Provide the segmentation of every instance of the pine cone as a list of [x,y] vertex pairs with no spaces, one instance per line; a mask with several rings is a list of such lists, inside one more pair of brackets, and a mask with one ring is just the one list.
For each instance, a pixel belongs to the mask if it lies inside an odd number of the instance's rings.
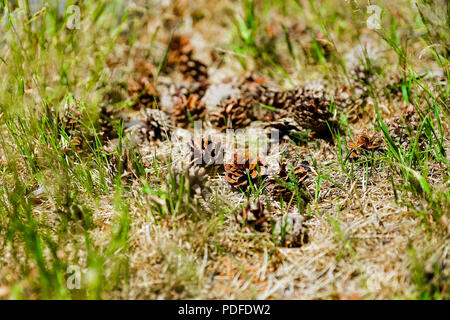
[[353,159],[357,157],[361,151],[366,152],[374,152],[380,150],[383,142],[383,140],[380,133],[371,132],[365,131],[360,134],[355,134],[356,142],[348,142],[348,146],[353,150],[349,157]]
[[364,109],[368,102],[369,96],[369,89],[370,85],[374,80],[374,76],[371,70],[360,64],[356,64],[348,70],[348,74],[350,83],[350,88],[346,85],[335,90],[334,95],[334,99],[337,110],[341,113],[347,113],[349,122],[354,123],[362,117]]
[[[298,126],[297,122],[290,117],[285,116],[280,118],[270,122],[266,127],[274,130],[278,130],[278,144],[285,140],[287,141],[291,140],[291,139],[295,141],[296,136],[301,135],[304,131]],[[277,143],[277,141],[273,141],[270,143]]]
[[130,77],[128,80],[128,88],[129,94],[133,102],[132,107],[136,109],[143,108],[156,108],[156,105],[159,100],[158,94],[152,82],[148,77],[144,77],[134,78]]
[[101,108],[100,115],[98,121],[98,130],[97,128],[98,135],[102,144],[106,144],[109,141],[114,139],[118,137],[118,134],[114,124],[117,120],[117,116],[115,112],[113,107],[108,107],[104,106]]
[[402,86],[408,81],[404,79],[402,75],[395,73],[394,74],[390,74],[384,82],[382,86],[382,90],[384,91],[385,98],[389,100],[394,102],[396,104],[406,104],[406,101],[404,99],[403,90]]
[[[395,143],[400,146],[405,151],[409,149],[411,144],[411,138],[409,137],[414,137],[420,128],[422,121],[420,114],[417,113],[412,105],[401,109],[401,117],[394,117],[388,125],[388,130]],[[419,150],[425,150],[427,146],[428,140],[424,132],[422,132],[418,139],[418,146]]]
[[333,115],[330,111],[331,102],[324,94],[324,92],[319,89],[307,87],[299,87],[301,88],[294,89],[292,94],[293,106],[289,107],[292,113],[292,117],[297,123],[301,127],[305,129],[310,129],[317,133],[329,132],[328,124],[333,128],[334,122]]
[[170,66],[178,66],[180,71],[184,76],[187,79],[202,83],[206,83],[208,78],[208,74],[206,65],[199,61],[194,59],[193,56],[194,49],[190,42],[189,37],[181,35],[176,35],[172,40],[170,47],[171,52],[166,63]]
[[136,149],[127,147],[122,149],[123,154],[116,153],[117,147],[114,143],[110,142],[108,146],[105,147],[105,151],[110,164],[109,174],[114,175],[121,171],[121,178],[130,181],[134,178],[136,178],[140,175],[139,172],[138,163],[141,163],[142,157],[140,153]]
[[279,109],[287,109],[291,106],[293,102],[292,100],[293,96],[292,97],[293,92],[292,91],[272,89],[264,85],[260,85],[254,90],[253,97],[255,100],[264,105]]
[[165,140],[171,134],[170,119],[163,111],[155,109],[146,109],[142,111],[144,118],[140,125],[138,133],[140,135],[141,141],[149,141],[147,142],[161,141]]
[[224,103],[219,106],[222,110],[219,112],[215,112],[211,113],[211,121],[217,129],[224,130],[228,128],[236,129],[245,127],[249,125],[255,119],[252,108],[253,106],[253,101],[250,99],[241,97],[228,100]]
[[168,65],[173,65],[185,62],[191,59],[193,52],[193,48],[188,37],[184,35],[175,35],[172,40],[169,47],[171,51],[167,61]]
[[129,94],[133,102],[133,108],[137,109],[140,108],[155,108],[156,104],[159,100],[159,96],[153,82],[154,66],[149,63],[145,61],[140,61],[136,63],[136,67],[137,77],[130,76],[128,79],[128,88]]
[[307,162],[305,160],[300,166],[296,167],[291,170],[285,162],[280,162],[278,171],[276,176],[269,177],[266,181],[266,186],[268,191],[277,198],[281,198],[287,202],[291,199],[293,194],[297,189],[302,187],[305,180],[308,176],[310,170]]
[[356,65],[349,69],[348,72],[349,77],[351,82],[358,82],[364,84],[364,88],[371,83],[374,79],[374,75],[371,69],[369,69],[365,66],[361,64],[356,64]]
[[208,75],[207,66],[201,62],[197,60],[193,59],[191,59],[187,61],[179,64],[179,68],[180,72],[184,75],[185,79],[193,80],[193,81],[202,83],[206,83],[208,79]]
[[281,246],[288,247],[299,247],[308,242],[308,236],[307,229],[305,223],[305,219],[301,214],[290,213],[285,216],[277,218],[275,224],[274,233],[277,237],[277,244]]
[[184,95],[180,97],[177,107],[173,110],[172,114],[172,118],[175,124],[180,127],[187,127],[194,121],[203,120],[206,114],[206,109],[204,101],[199,101],[199,96],[196,94],[191,94],[186,98]]
[[181,84],[179,84],[172,89],[172,91],[176,97],[186,96],[187,97],[190,95],[195,94],[193,95],[198,95],[200,101],[201,100],[205,94],[207,89],[208,89],[208,85],[207,82],[192,82],[188,83],[184,82]]
[[315,36],[315,41],[322,50],[322,52],[325,58],[329,58],[330,57],[333,50],[333,48],[330,42],[325,35],[321,34],[322,33],[317,33]]
[[256,230],[260,232],[270,232],[271,227],[270,223],[272,219],[268,215],[268,213],[263,203],[258,199],[255,205],[252,205],[249,201],[245,207],[238,211],[235,216],[238,223],[242,225],[247,225],[252,227]]
[[58,117],[58,127],[65,132],[65,134],[69,137],[70,137],[75,133],[80,130],[81,126],[79,119],[81,118],[80,114],[77,113],[70,110],[66,110],[63,115]]
[[[70,140],[62,139],[63,143],[63,148],[64,152],[71,150],[71,146],[75,147],[75,151],[79,154],[84,153],[83,146],[83,138],[81,130],[81,124],[79,119],[81,119],[81,115],[68,109],[63,114],[58,116],[58,127],[60,131],[59,135],[60,139],[63,138],[67,138]],[[65,144],[69,141],[70,145]],[[61,133],[64,132],[64,134]]]
[[193,139],[189,142],[190,154],[191,162],[195,164],[203,166],[207,168],[217,167],[218,165],[223,164],[223,150],[221,142],[213,142],[211,136],[207,136],[206,138],[202,137],[201,141],[196,141]]
[[[287,111],[288,107],[292,104],[292,91],[283,91],[270,88],[264,85],[259,85],[250,93],[255,101],[262,105],[257,111],[257,115],[259,120],[266,122],[271,122],[276,121],[282,118],[287,116],[288,112]],[[271,110],[265,107],[267,106],[274,108]]]
[[310,129],[317,133],[328,132],[328,128],[327,121],[331,126],[335,123],[332,118],[333,115],[330,111],[331,101],[325,95],[321,88],[305,87],[300,87],[293,90],[286,91],[282,91],[270,89],[261,85],[254,96],[255,100],[265,105],[273,107],[277,109],[284,110],[285,114],[282,113],[275,118],[282,119],[284,115],[290,117],[296,122],[296,126],[303,129]]
[[261,85],[262,85],[267,82],[267,79],[263,77],[260,77],[253,73],[248,73],[238,87],[238,89],[242,92],[253,94],[256,96],[258,95],[258,90],[260,90]]
[[334,96],[334,101],[336,105],[337,110],[341,113],[345,113],[348,115],[348,119],[352,124],[362,117],[362,112],[367,103],[368,95],[359,95],[346,86],[335,89]]
[[251,159],[249,154],[247,151],[244,155],[243,152],[236,152],[233,156],[233,163],[229,164],[225,164],[225,177],[232,187],[236,189],[241,189],[245,191],[249,186],[249,177],[253,185],[258,184],[258,179],[266,176],[266,171],[267,171],[265,159],[260,157],[256,157],[256,159]]
[[179,186],[181,184],[181,180],[182,176],[185,186],[185,189],[191,191],[192,195],[203,196],[204,194],[204,189],[207,177],[206,176],[206,171],[203,167],[195,165],[186,166],[182,175],[180,173],[176,173],[176,180]]

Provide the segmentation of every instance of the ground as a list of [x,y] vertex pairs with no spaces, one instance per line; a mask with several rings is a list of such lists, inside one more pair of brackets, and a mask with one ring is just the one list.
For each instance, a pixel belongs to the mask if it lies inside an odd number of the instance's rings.
[[[360,1],[356,0],[224,1],[147,1],[137,0],[35,1],[8,1],[1,5],[0,71],[3,77],[0,93],[0,299],[448,299],[450,294],[449,89],[449,19],[446,1]],[[247,165],[236,189],[234,161],[223,164],[192,164],[189,143],[194,132],[194,120],[201,120],[202,134],[224,142],[227,129],[242,129],[242,134],[233,136],[251,151],[254,140],[267,147],[269,129],[278,128],[282,133],[280,143],[272,144],[253,170]],[[286,164],[284,174],[277,164]]]

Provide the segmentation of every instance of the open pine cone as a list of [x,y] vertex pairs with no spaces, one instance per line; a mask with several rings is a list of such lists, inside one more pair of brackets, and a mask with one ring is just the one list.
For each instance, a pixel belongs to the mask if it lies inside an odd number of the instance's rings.
[[173,121],[177,126],[182,127],[187,127],[194,121],[203,120],[206,114],[206,107],[204,102],[199,100],[200,97],[196,94],[191,94],[186,98],[183,94],[180,98],[177,105],[172,112],[172,117]]
[[183,95],[187,97],[192,94],[198,95],[201,100],[205,94],[207,89],[208,89],[208,84],[206,83],[192,82],[183,82],[175,85],[170,84],[171,88],[170,90],[171,90],[176,98],[183,96]]
[[[402,149],[406,151],[410,148],[411,144],[411,137],[414,137],[414,132],[418,132],[422,123],[422,119],[419,113],[415,111],[414,107],[412,105],[401,108],[401,116],[397,116],[393,118],[389,124],[387,125],[389,133],[393,139],[396,144],[401,146]],[[418,138],[418,145],[419,150],[425,150],[427,145],[428,139],[423,131]]]
[[117,116],[112,107],[103,106],[100,112],[100,116],[98,120],[98,135],[102,143],[105,144],[109,141],[114,139],[118,137],[117,131],[114,125],[117,120]]
[[348,70],[348,74],[352,82],[358,82],[364,84],[364,87],[368,87],[367,86],[370,82],[374,80],[374,75],[372,70],[361,64],[357,64]]
[[195,164],[203,166],[207,168],[215,167],[223,163],[223,153],[224,151],[221,142],[213,142],[211,136],[202,137],[201,141],[197,141],[193,139],[189,142],[189,146],[191,155],[191,162]]
[[292,173],[289,166],[284,162],[280,162],[278,171],[276,175],[268,178],[266,181],[267,190],[276,198],[281,198],[286,201],[290,201],[291,197],[295,193],[296,189],[302,187],[303,183],[307,178],[310,170],[307,162],[302,163],[301,165],[294,168],[292,168]]
[[180,185],[181,181],[181,177],[183,176],[183,180],[185,185],[185,188],[190,191],[193,195],[202,196],[204,195],[204,191],[206,179],[206,171],[203,167],[196,165],[189,165],[185,167],[185,169],[182,176],[180,173],[176,174],[176,180]]
[[292,92],[287,90],[279,90],[270,88],[264,85],[259,85],[253,92],[253,96],[255,100],[264,105],[279,109],[287,109],[291,106],[292,102]]
[[236,129],[245,127],[249,125],[255,119],[252,108],[253,106],[253,102],[250,98],[239,97],[228,100],[219,106],[221,108],[220,112],[215,112],[211,113],[211,121],[217,129],[224,130],[228,128]]
[[194,49],[190,42],[189,37],[182,35],[174,36],[170,45],[170,54],[166,63],[170,66],[178,66],[180,72],[183,74],[184,78],[197,82],[206,84],[208,77],[208,73],[206,65],[199,61],[193,58]]
[[232,187],[236,189],[240,189],[245,191],[249,186],[249,178],[253,185],[258,184],[258,179],[262,179],[266,174],[267,169],[265,159],[260,157],[256,156],[256,160],[251,158],[248,152],[245,153],[241,152],[236,152],[233,156],[233,162],[230,164],[225,164],[225,178]]
[[360,134],[355,134],[355,142],[348,142],[348,146],[353,150],[349,157],[353,159],[358,157],[361,151],[366,152],[374,152],[380,150],[383,142],[382,136],[378,133],[365,131]]
[[371,71],[362,65],[358,64],[349,69],[348,74],[349,74],[350,88],[346,85],[335,89],[334,94],[334,101],[339,112],[348,114],[348,119],[351,123],[355,122],[363,116],[364,109],[368,102],[369,94],[369,85],[373,80],[374,78]]
[[192,56],[193,52],[193,48],[188,37],[184,35],[175,35],[172,40],[169,47],[171,52],[167,60],[168,65],[178,64],[190,60]]
[[155,71],[153,65],[145,61],[138,61],[135,66],[137,75],[136,77],[130,76],[128,79],[128,91],[133,103],[132,107],[136,109],[143,108],[155,108],[156,104],[159,100],[159,96],[155,86],[153,82],[153,78]]
[[162,111],[157,109],[146,109],[142,111],[144,118],[140,125],[138,133],[142,141],[152,142],[156,142],[166,140],[167,136],[171,134],[170,120],[168,116]]
[[337,108],[339,112],[348,114],[348,119],[350,123],[354,123],[362,117],[362,113],[367,103],[367,96],[359,94],[355,91],[353,91],[346,86],[338,88],[334,91],[334,101]]
[[80,130],[81,126],[79,119],[81,118],[80,114],[70,110],[66,110],[63,115],[59,115],[58,118],[58,127],[65,132],[65,134],[69,137],[70,137],[79,130]]
[[301,134],[303,130],[298,125],[293,119],[285,115],[279,119],[275,119],[268,123],[265,127],[274,130],[278,130],[278,141],[275,140],[271,143],[279,143],[285,140],[289,140],[294,138],[297,134]]
[[332,44],[328,39],[326,36],[321,33],[316,33],[314,37],[314,40],[315,42],[322,51],[322,52],[326,59],[330,57],[333,50]]
[[239,85],[238,87],[241,92],[245,92],[247,93],[254,94],[256,98],[257,97],[261,86],[268,81],[265,77],[260,77],[253,73],[248,73],[243,80]]
[[309,237],[307,228],[305,224],[305,218],[301,215],[297,213],[290,213],[286,215],[281,217],[277,217],[273,234],[276,236],[276,243],[281,246],[288,247],[300,247],[304,244],[308,242]]
[[208,73],[207,66],[198,60],[192,59],[189,60],[179,65],[179,69],[186,79],[192,80],[196,82],[202,83],[206,83],[208,78]]
[[267,210],[262,202],[258,198],[257,203],[253,205],[249,202],[241,209],[236,213],[236,219],[239,224],[253,227],[256,230],[262,232],[269,232],[271,228],[271,219]]
[[327,98],[321,88],[305,87],[301,87],[291,90],[281,90],[271,89],[265,86],[259,86],[252,98],[262,104],[275,108],[278,112],[283,111],[274,117],[274,121],[287,117],[292,118],[293,121],[287,121],[291,123],[294,121],[299,129],[309,129],[317,133],[328,132],[328,127],[327,122],[333,126],[333,114],[330,112],[331,100]]
[[134,78],[130,77],[128,80],[128,88],[129,94],[133,102],[132,107],[136,109],[143,108],[156,108],[156,105],[159,100],[159,97],[155,87],[151,81],[148,77],[144,77]]
[[110,166],[108,172],[112,175],[116,175],[120,170],[121,178],[129,182],[133,179],[139,177],[139,172],[137,163],[141,163],[142,159],[141,155],[137,149],[133,148],[126,147],[122,149],[122,154],[118,153],[117,139],[114,141],[110,141],[105,147],[106,157],[108,158]]
[[333,115],[330,111],[331,102],[320,89],[301,87],[293,90],[292,97],[293,105],[289,108],[292,113],[292,118],[297,122],[300,127],[311,130],[317,133],[328,132],[329,130],[327,123],[331,126],[333,126]]
[[[82,117],[77,113],[67,108],[63,114],[58,116],[58,122],[57,124],[60,131],[59,138],[67,138],[70,140],[66,142],[66,139],[62,139],[63,143],[63,147],[64,151],[69,151],[71,148],[73,146],[78,154],[84,153],[83,146],[83,138],[81,130],[81,124],[79,120]],[[64,132],[64,134],[61,133]]]

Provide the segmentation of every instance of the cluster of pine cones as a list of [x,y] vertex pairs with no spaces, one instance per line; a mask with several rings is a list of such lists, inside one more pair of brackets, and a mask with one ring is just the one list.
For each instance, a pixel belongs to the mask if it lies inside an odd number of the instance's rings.
[[[134,109],[140,110],[141,115],[138,120],[126,120],[110,107],[102,107],[97,125],[101,143],[106,144],[118,137],[117,129],[119,122],[124,121],[124,128],[130,131],[141,144],[158,143],[168,139],[175,128],[191,129],[194,122],[207,120],[219,132],[223,132],[227,129],[237,129],[249,127],[254,121],[265,122],[265,128],[279,129],[282,138],[290,138],[301,132],[310,132],[311,136],[324,137],[332,131],[338,129],[338,112],[348,112],[353,107],[362,107],[369,95],[365,88],[371,76],[364,68],[357,67],[351,70],[352,89],[346,88],[331,92],[322,84],[311,83],[286,90],[270,84],[266,79],[252,74],[248,75],[237,84],[237,94],[224,97],[216,106],[207,106],[204,97],[209,87],[208,72],[206,65],[194,58],[194,48],[186,36],[176,35],[170,41],[167,62],[162,71],[166,73],[179,72],[185,81],[174,93],[175,102],[171,110],[159,110],[160,96],[157,89],[155,67],[149,62],[140,60],[135,63],[135,72],[128,80],[129,105]],[[204,196],[206,175],[216,175],[223,172],[224,179],[235,190],[245,191],[262,187],[276,200],[287,203],[309,200],[310,196],[305,190],[305,184],[311,174],[311,167],[307,161],[294,163],[284,160],[279,162],[276,172],[270,172],[266,160],[258,155],[251,155],[249,151],[239,150],[232,155],[231,160],[224,164],[224,147],[220,141],[215,141],[210,135],[191,140],[188,144],[188,154],[184,154],[188,164],[179,173],[177,179],[187,184],[194,194]],[[296,234],[293,238],[280,240],[287,246],[294,246],[304,241],[303,223],[285,218],[274,220],[259,199],[255,206],[249,203],[238,214],[238,222],[251,226],[260,232],[284,228],[284,222],[295,226]],[[365,153],[378,152],[382,146],[382,140],[379,134],[364,132],[355,136],[355,140],[347,144],[351,149],[350,158],[354,159]],[[78,115],[66,113],[58,122],[65,136],[72,140],[72,145],[83,151],[82,140],[77,134],[80,124]],[[131,167],[122,169],[134,172],[132,166],[137,156],[125,152],[125,160],[119,161],[121,165]],[[395,122],[391,130],[402,130],[401,124]],[[119,162],[112,158],[111,163]]]
[[[159,99],[153,80],[154,69],[147,64],[140,62],[136,64],[137,78],[132,78],[129,82],[129,94],[133,102],[133,106],[140,106],[144,116],[138,127],[138,133],[144,141],[152,142],[165,140],[174,127],[191,128],[194,121],[210,120],[214,128],[223,131],[228,128],[236,129],[248,127],[253,121],[258,120],[268,123],[270,127],[278,129],[287,134],[292,131],[312,130],[316,133],[326,133],[335,123],[335,115],[331,110],[332,100],[321,89],[310,86],[299,87],[292,90],[282,90],[266,85],[267,79],[250,74],[238,84],[240,94],[224,99],[217,105],[215,110],[209,112],[205,103],[202,99],[208,87],[208,71],[205,65],[194,58],[194,49],[187,36],[175,35],[169,45],[169,53],[165,72],[179,71],[187,82],[193,83],[179,88],[176,93],[176,102],[171,111],[170,120],[163,111],[155,110],[155,104]],[[301,168],[294,168],[294,175],[299,177],[292,180],[285,163],[280,165],[278,176],[282,181],[267,176],[265,160],[261,158],[251,159],[248,153],[237,152],[231,163],[223,166],[226,181],[235,189],[247,190],[252,184],[258,185],[267,177],[270,190],[277,194],[292,193],[288,183],[301,183],[304,172]],[[220,143],[210,141],[210,137],[203,137],[203,141],[191,142],[190,147],[191,153],[190,162],[194,164],[199,161],[197,156],[201,155],[202,165],[216,173],[218,169],[216,156],[223,154]]]

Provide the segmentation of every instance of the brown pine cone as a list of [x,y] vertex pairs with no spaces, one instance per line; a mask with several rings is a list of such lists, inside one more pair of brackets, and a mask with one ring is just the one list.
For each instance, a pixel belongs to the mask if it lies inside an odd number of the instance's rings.
[[[411,137],[413,137],[413,142],[418,131],[422,123],[422,119],[419,113],[415,111],[414,107],[411,105],[406,107],[400,108],[401,116],[395,116],[387,126],[389,133],[393,139],[395,143],[401,147],[405,152],[409,149],[411,145]],[[424,132],[422,132],[418,139],[418,146],[419,150],[425,150],[427,146],[428,140]]]
[[395,100],[399,101],[403,100],[403,95],[402,86],[404,82],[404,80],[402,76],[398,74],[394,73],[395,74],[390,74],[385,81],[384,85],[385,93],[386,94],[388,98],[394,97]]
[[118,147],[113,144],[115,143],[109,143],[109,145],[105,147],[105,151],[107,152],[106,157],[108,158],[110,165],[109,170],[109,174],[114,175],[120,172],[121,174],[121,178],[129,182],[133,179],[138,177],[141,173],[138,163],[141,163],[142,157],[138,150],[134,148],[130,148],[126,147],[122,149],[122,154],[117,153]]
[[246,206],[241,209],[235,214],[236,220],[239,224],[253,227],[256,230],[260,232],[270,232],[272,219],[269,214],[263,203],[262,203],[259,198],[254,206],[249,202],[247,202]]
[[[266,122],[271,122],[276,121],[288,115],[287,109],[292,103],[292,92],[284,90],[284,91],[272,89],[264,85],[259,85],[250,93],[253,99],[263,106],[257,109],[257,115],[259,120]],[[270,107],[270,109],[266,107]]]
[[280,143],[284,141],[295,140],[296,136],[302,134],[303,130],[298,126],[297,122],[290,117],[288,117],[282,114],[280,119],[275,119],[269,123],[266,127],[272,130],[278,130],[278,141],[273,140],[272,143],[277,144],[275,143]]
[[207,82],[208,78],[208,73],[207,66],[201,62],[197,60],[193,59],[190,59],[186,61],[179,64],[179,69],[180,71],[183,75],[185,79],[192,80],[196,82],[205,83]]
[[207,138],[203,137],[200,142],[193,139],[188,143],[190,150],[191,155],[190,156],[192,163],[206,167],[206,168],[217,167],[217,165],[223,164],[223,154],[224,152],[221,141],[217,142],[212,141],[211,135],[206,137]]
[[[302,187],[303,183],[308,176],[310,170],[307,162],[302,163],[301,165],[293,168],[291,173],[289,166],[284,162],[280,162],[278,171],[276,175],[266,179],[266,186],[268,191],[276,198],[283,198],[283,200],[288,201],[290,200],[293,194],[297,189],[297,188]],[[293,178],[290,174],[293,173]]]
[[264,86],[259,86],[258,90],[253,96],[256,101],[263,104],[281,110],[285,110],[281,114],[275,115],[275,119],[281,119],[286,116],[292,118],[301,132],[301,129],[310,129],[317,133],[328,132],[328,128],[327,121],[332,127],[334,124],[333,115],[330,111],[331,101],[326,97],[324,92],[320,88],[308,87],[301,87],[291,90],[285,90],[283,91],[270,89]]
[[144,76],[136,78],[130,77],[128,79],[128,88],[129,94],[132,100],[132,107],[136,109],[143,108],[156,108],[157,102],[159,101],[159,97],[156,89],[152,82],[151,78]]
[[132,107],[136,109],[141,108],[155,108],[156,104],[159,100],[159,96],[153,81],[154,80],[155,68],[152,64],[144,60],[138,60],[135,64],[136,77],[130,76],[128,79],[128,91],[133,103]]
[[182,172],[174,172],[176,181],[180,185],[183,176],[184,185],[185,189],[190,191],[191,195],[204,196],[204,189],[207,188],[206,183],[206,171],[203,167],[196,165],[191,164],[191,165],[186,166]]
[[183,85],[182,86],[178,86],[175,90],[177,96],[181,96],[183,95],[188,96],[192,94],[195,94],[199,96],[199,100],[201,100],[205,94],[207,89],[208,89],[208,83],[206,82],[192,82],[188,83],[183,83]]
[[279,109],[286,109],[290,107],[294,101],[292,101],[293,95],[292,97],[293,92],[286,90],[280,90],[272,89],[264,85],[260,85],[254,90],[253,94],[253,98],[260,103],[264,105]]
[[146,109],[142,111],[144,118],[140,125],[138,133],[141,141],[154,142],[162,141],[167,139],[167,136],[171,134],[170,119],[163,111],[155,109]]
[[304,216],[294,213],[290,213],[281,217],[277,217],[276,220],[273,235],[276,236],[276,244],[285,247],[300,247],[308,242],[309,238]]
[[[80,124],[81,115],[69,109],[67,109],[62,116],[61,113],[58,117],[58,122],[57,124],[60,131],[59,134],[60,139],[63,141],[63,151],[66,152],[70,150],[72,146],[73,146],[78,154],[84,153],[83,144],[84,139],[83,138],[81,130],[81,122]],[[70,145],[66,145],[68,141]],[[69,141],[66,140],[69,139]]]
[[360,119],[363,115],[364,109],[368,102],[369,96],[369,89],[370,85],[374,80],[374,76],[371,70],[366,67],[366,66],[359,64],[352,66],[348,71],[348,79],[350,82],[350,88],[346,85],[338,88],[334,91],[334,100],[337,110],[341,113],[347,113],[349,122],[353,123]]
[[224,130],[228,128],[236,129],[245,127],[249,125],[252,121],[256,119],[253,112],[253,100],[245,97],[239,97],[228,100],[219,106],[222,110],[219,112],[215,112],[211,113],[211,121],[216,128],[220,130]]
[[102,106],[99,117],[98,122],[98,135],[102,144],[106,144],[109,141],[118,137],[118,133],[114,124],[117,122],[117,116],[115,112],[113,107]]
[[253,73],[247,73],[244,79],[238,87],[241,92],[248,92],[248,93],[257,95],[260,86],[267,82],[267,79],[263,77],[260,77]]
[[58,127],[65,132],[65,133],[69,138],[81,128],[81,124],[79,121],[80,117],[81,118],[80,114],[70,110],[66,110],[63,115],[59,115],[58,120]]
[[362,113],[367,103],[368,95],[361,95],[346,86],[342,87],[338,88],[334,91],[334,102],[338,111],[341,113],[345,113],[348,115],[348,119],[351,124],[355,122],[362,117]]
[[326,36],[320,33],[317,33],[315,36],[315,41],[319,47],[320,48],[322,49],[323,54],[325,58],[329,58],[330,57],[333,50],[332,43],[328,40]]
[[289,111],[292,112],[292,117],[297,123],[301,127],[305,129],[309,129],[317,133],[324,133],[329,131],[328,124],[332,127],[334,126],[334,122],[333,115],[330,111],[331,102],[320,89],[305,87],[299,87],[301,88],[294,89],[292,99],[294,104],[290,106]]
[[182,35],[175,35],[172,40],[169,47],[171,52],[167,60],[168,65],[173,65],[186,62],[191,59],[193,52],[193,47],[190,42],[189,37]]
[[364,87],[366,87],[373,81],[375,77],[372,70],[361,64],[357,64],[348,70],[348,74],[351,82],[357,82],[361,83],[365,85]]
[[249,178],[253,185],[258,184],[258,179],[261,178],[262,179],[266,174],[267,169],[265,159],[257,156],[256,160],[251,158],[248,152],[245,153],[241,152],[236,152],[233,156],[233,162],[230,164],[225,164],[225,177],[232,187],[236,189],[240,189],[245,191],[249,186]]
[[348,146],[353,150],[350,155],[350,159],[354,159],[358,157],[361,151],[364,152],[374,152],[380,150],[383,144],[383,140],[380,133],[364,131],[360,134],[355,134],[356,142],[348,142]]
[[199,101],[200,99],[199,95],[195,94],[190,94],[187,98],[183,94],[180,98],[176,107],[172,112],[172,117],[173,121],[177,126],[182,127],[187,127],[194,121],[203,120],[206,114],[206,107],[204,101]]
[[189,37],[182,35],[174,36],[170,45],[170,54],[167,60],[168,66],[178,66],[180,71],[183,75],[185,79],[193,80],[193,81],[202,83],[206,83],[208,78],[208,73],[206,65],[199,61],[194,59],[193,56],[194,49],[190,42]]

